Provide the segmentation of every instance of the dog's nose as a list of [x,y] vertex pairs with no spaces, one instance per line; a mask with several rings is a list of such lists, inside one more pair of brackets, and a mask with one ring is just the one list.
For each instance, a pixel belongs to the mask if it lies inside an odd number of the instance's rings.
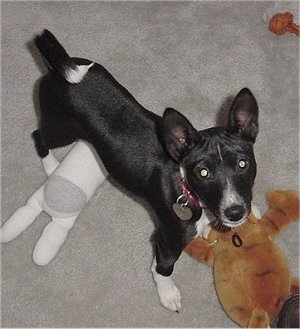
[[225,214],[227,218],[231,221],[238,221],[244,216],[245,212],[245,210],[243,206],[238,205],[234,205],[229,207],[225,210]]

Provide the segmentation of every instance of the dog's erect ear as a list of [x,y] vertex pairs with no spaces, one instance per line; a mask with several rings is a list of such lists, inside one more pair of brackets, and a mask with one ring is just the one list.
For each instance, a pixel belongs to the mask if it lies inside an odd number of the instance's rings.
[[256,100],[250,90],[245,88],[239,92],[234,101],[232,105],[230,110],[229,115],[227,126],[227,130],[231,133],[237,134],[241,137],[245,139],[254,143],[256,139],[258,132],[258,106]]
[[180,162],[183,157],[187,155],[189,151],[193,148],[195,144],[197,131],[193,127],[189,121],[181,114],[175,110],[171,108],[167,108],[164,113],[163,118],[163,136],[166,147],[171,156],[177,161]]

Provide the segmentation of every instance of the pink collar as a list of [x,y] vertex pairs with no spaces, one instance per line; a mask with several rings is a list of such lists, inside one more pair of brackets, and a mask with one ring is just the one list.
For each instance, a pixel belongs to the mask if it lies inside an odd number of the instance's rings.
[[182,194],[187,196],[188,200],[188,203],[194,207],[198,207],[203,208],[201,204],[200,203],[199,199],[193,194],[189,188],[185,183],[185,182],[181,180],[180,185],[182,190]]
[[204,209],[205,208],[202,204],[198,197],[192,192],[186,183],[186,178],[184,169],[181,165],[180,167],[180,185],[182,192],[182,194],[186,196],[188,199],[188,203],[192,206],[198,208]]

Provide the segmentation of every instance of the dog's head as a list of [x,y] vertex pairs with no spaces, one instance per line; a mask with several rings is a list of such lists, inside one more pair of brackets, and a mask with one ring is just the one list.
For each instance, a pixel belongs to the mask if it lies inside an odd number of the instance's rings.
[[187,183],[191,189],[205,205],[212,214],[227,227],[233,227],[243,224],[251,210],[252,190],[256,174],[256,164],[253,151],[253,147],[258,131],[258,108],[256,100],[248,88],[244,88],[237,95],[230,109],[226,127],[217,127],[199,131],[195,130],[189,121],[181,114],[173,109],[167,108],[163,117],[163,132],[166,148],[175,161],[181,164],[185,172]]

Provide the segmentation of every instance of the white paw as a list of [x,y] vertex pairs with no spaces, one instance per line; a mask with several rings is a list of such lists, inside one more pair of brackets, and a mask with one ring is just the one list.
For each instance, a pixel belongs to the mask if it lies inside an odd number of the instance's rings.
[[251,206],[251,210],[255,217],[259,220],[261,219],[261,216],[259,208],[252,202]]
[[181,295],[179,290],[173,282],[172,283],[172,284],[167,287],[163,285],[159,284],[157,284],[157,291],[161,302],[163,306],[170,310],[175,312],[176,311],[178,312],[181,308]]
[[172,311],[177,312],[181,309],[181,295],[179,290],[174,283],[171,277],[171,276],[166,277],[161,275],[156,272],[156,260],[154,259],[153,263],[152,268],[151,268],[154,280],[156,282],[156,286],[159,297],[160,300],[163,306]]

